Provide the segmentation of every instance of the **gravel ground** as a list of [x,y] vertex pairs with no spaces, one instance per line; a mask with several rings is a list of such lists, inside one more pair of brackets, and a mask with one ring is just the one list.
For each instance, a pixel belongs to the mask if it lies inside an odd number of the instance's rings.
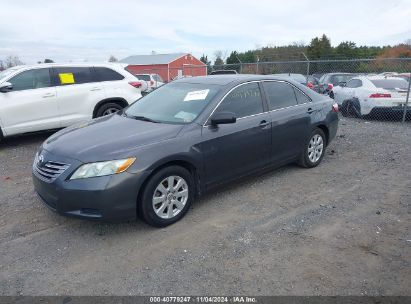
[[140,222],[108,224],[61,217],[48,210],[36,197],[31,182],[31,164],[36,149],[51,133],[11,138],[0,144],[0,295],[204,295],[239,294],[264,295],[411,295],[411,234],[410,230],[411,178],[411,125],[403,126],[397,123],[352,120],[341,120],[337,137],[329,147],[321,165],[313,169],[304,169],[291,165],[232,184],[204,197],[195,204],[183,220],[165,229],[154,229]]

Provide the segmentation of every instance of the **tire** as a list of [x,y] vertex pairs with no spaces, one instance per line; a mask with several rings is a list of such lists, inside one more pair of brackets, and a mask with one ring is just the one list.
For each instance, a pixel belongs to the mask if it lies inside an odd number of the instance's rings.
[[[144,188],[137,207],[138,216],[149,225],[157,227],[164,227],[172,224],[180,220],[187,212],[194,198],[195,190],[193,179],[189,171],[182,167],[178,166],[169,166],[158,171],[149,179]],[[173,188],[170,189],[169,182],[172,178]],[[186,197],[181,194],[186,192]]]
[[112,114],[123,109],[124,108],[120,105],[116,103],[111,103],[105,103],[99,107],[96,113],[96,117],[100,117]]
[[356,100],[346,100],[342,103],[341,112],[344,117],[349,117],[360,118],[362,117],[361,113],[360,106],[359,102]]
[[342,116],[347,117],[349,116],[348,107],[348,101],[343,101],[340,108],[340,113],[341,111]]
[[[325,153],[326,145],[326,138],[324,133],[321,129],[317,128],[310,134],[309,138],[304,146],[303,150],[301,153],[300,158],[298,162],[299,165],[305,168],[311,168],[315,167],[319,165]],[[319,148],[321,147],[321,153]]]

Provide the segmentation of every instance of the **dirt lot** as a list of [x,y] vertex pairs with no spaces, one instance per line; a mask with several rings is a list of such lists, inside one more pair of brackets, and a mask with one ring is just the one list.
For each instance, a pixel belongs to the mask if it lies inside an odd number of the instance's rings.
[[125,295],[133,294],[190,295],[206,294],[299,295],[411,295],[411,233],[410,229],[411,179],[411,126],[402,126],[398,123],[341,120],[338,136],[329,148],[323,162],[319,167],[308,170],[291,165],[257,177],[252,177],[209,194],[197,202],[182,221],[165,229],[154,229],[140,222],[116,224],[98,223],[62,217],[53,213],[43,206],[34,193],[31,181],[31,163],[36,149],[50,133],[9,139],[0,145],[0,295],[95,295],[102,294]]

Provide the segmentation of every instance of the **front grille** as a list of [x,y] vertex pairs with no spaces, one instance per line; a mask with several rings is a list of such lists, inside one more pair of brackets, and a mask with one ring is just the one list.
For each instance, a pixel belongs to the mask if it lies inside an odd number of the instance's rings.
[[52,182],[58,177],[66,170],[68,169],[70,165],[68,164],[52,161],[48,161],[44,163],[39,163],[37,155],[33,165],[33,170],[37,177],[46,182],[50,183]]

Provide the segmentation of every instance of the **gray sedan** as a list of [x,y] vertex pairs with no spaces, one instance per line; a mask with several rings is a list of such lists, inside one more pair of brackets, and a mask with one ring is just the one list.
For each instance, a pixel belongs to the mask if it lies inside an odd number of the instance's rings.
[[182,218],[195,198],[219,185],[256,172],[294,162],[308,168],[317,166],[323,157],[326,147],[335,136],[338,124],[338,108],[329,97],[318,94],[293,80],[271,76],[238,75],[221,75],[215,76],[186,78],[164,85],[120,112],[61,130],[45,141],[36,155],[33,167],[33,182],[38,195],[49,208],[63,215],[92,219],[117,220],[140,218],[153,226],[166,226]]

